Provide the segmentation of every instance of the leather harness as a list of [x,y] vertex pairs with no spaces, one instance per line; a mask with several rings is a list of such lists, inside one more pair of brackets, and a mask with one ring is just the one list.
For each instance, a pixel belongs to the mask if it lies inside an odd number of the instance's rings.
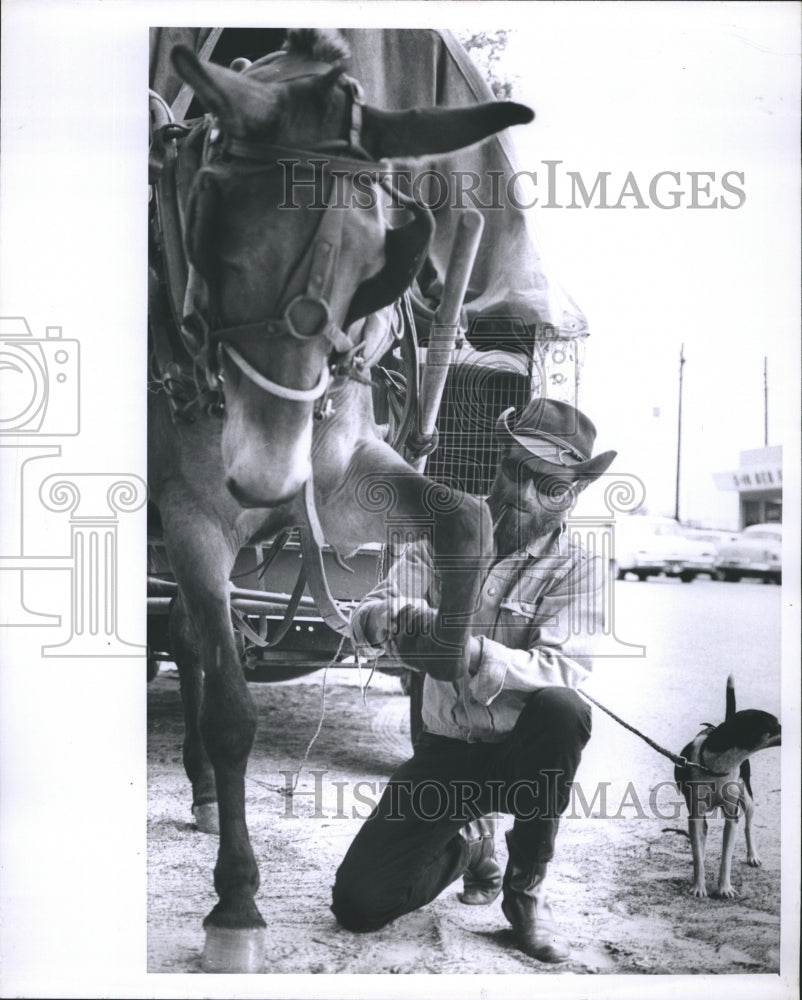
[[[379,300],[400,285],[401,291],[412,281],[428,249],[433,224],[429,211],[404,195],[391,183],[388,164],[373,161],[361,145],[363,92],[358,82],[344,75],[340,78],[349,98],[348,138],[321,143],[305,150],[225,136],[211,116],[182,122],[171,121],[170,110],[158,95],[151,94],[151,113],[154,124],[150,155],[151,178],[155,188],[158,225],[168,297],[185,350],[181,352],[205,369],[209,390],[222,396],[221,356],[223,351],[248,379],[264,391],[290,401],[315,402],[325,396],[332,376],[370,382],[365,375],[364,338],[354,342],[331,318],[328,304],[344,229],[345,213],[329,204],[322,212],[314,238],[291,272],[278,304],[277,314],[245,325],[225,326],[212,299],[209,268],[199,257],[197,234],[203,235],[204,218],[213,209],[214,189],[228,181],[267,174],[287,163],[323,169],[324,175],[360,175],[381,186],[394,200],[413,213],[413,223],[388,234],[396,249],[380,274],[365,282],[355,296],[345,324],[366,313],[389,303]],[[284,335],[304,342],[323,337],[333,350],[315,387],[299,390],[276,382],[257,369],[245,356],[245,344]],[[179,376],[175,345],[160,322],[152,324],[160,381],[172,399],[174,416],[186,414],[187,378]],[[196,171],[182,212],[178,142],[192,136],[191,146],[202,137],[201,166]],[[276,83],[331,73],[331,65],[323,63],[286,64],[274,53]],[[187,308],[200,283],[208,306],[204,316]],[[391,265],[397,270],[402,256],[401,273],[389,281],[385,273]],[[394,334],[390,330],[381,350],[374,354],[379,357],[391,344]],[[315,413],[322,418],[328,411],[324,400]],[[287,292],[302,285],[302,290],[293,296]],[[305,288],[300,276],[306,272]]]

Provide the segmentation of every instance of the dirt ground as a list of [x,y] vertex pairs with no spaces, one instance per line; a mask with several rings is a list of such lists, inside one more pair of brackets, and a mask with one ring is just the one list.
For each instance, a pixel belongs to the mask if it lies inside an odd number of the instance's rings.
[[[589,807],[577,801],[564,819],[550,876],[551,895],[560,923],[574,947],[568,964],[550,968],[516,951],[498,899],[488,907],[466,907],[457,901],[458,882],[429,906],[372,935],[355,935],[339,929],[328,907],[334,873],[351,840],[394,768],[410,754],[407,700],[396,677],[376,674],[364,693],[357,670],[338,668],[319,673],[292,683],[251,685],[260,710],[260,725],[248,772],[249,827],[263,879],[256,901],[268,926],[267,973],[383,973],[698,974],[775,973],[779,970],[780,922],[780,755],[769,751],[752,760],[757,804],[755,831],[763,868],[747,867],[743,833],[738,832],[732,880],[740,895],[736,900],[690,898],[691,859],[689,841],[677,832],[685,825],[669,762],[595,710],[594,733],[577,778]],[[216,839],[198,832],[191,818],[189,789],[181,765],[182,726],[177,672],[165,669],[149,687],[148,972],[155,973],[201,972],[202,920],[215,901],[211,876],[216,850]],[[708,844],[708,889],[712,891],[720,855],[722,820],[712,820]],[[496,846],[502,866],[506,859],[503,833],[512,821],[502,817]],[[695,719],[674,750],[697,732]],[[654,705],[650,722],[659,728],[660,705]],[[287,793],[299,771],[295,793]]]

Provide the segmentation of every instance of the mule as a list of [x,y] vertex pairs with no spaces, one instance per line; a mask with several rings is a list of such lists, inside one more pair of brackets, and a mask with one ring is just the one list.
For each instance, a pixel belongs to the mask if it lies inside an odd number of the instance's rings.
[[[347,48],[336,32],[290,31],[285,52],[233,69],[201,63],[187,47],[174,49],[173,66],[211,112],[184,142],[179,169],[189,271],[181,334],[201,381],[194,405],[175,410],[175,376],[149,396],[149,470],[151,497],[160,512],[164,542],[179,590],[170,617],[170,647],[179,671],[186,726],[184,765],[192,786],[194,814],[200,828],[220,832],[214,884],[219,899],[207,917],[203,968],[209,971],[260,971],[264,922],[255,902],[260,876],[247,831],[244,776],[258,721],[238,653],[229,606],[229,574],[241,546],[270,538],[314,511],[327,541],[343,554],[369,541],[384,542],[388,518],[430,531],[443,595],[432,635],[408,643],[408,659],[447,679],[466,670],[463,649],[477,592],[477,573],[466,572],[461,554],[488,555],[493,531],[482,503],[419,476],[388,444],[374,421],[369,370],[391,343],[388,313],[423,261],[431,231],[431,215],[397,191],[389,191],[397,211],[412,221],[389,229],[383,208],[389,195],[379,160],[422,156],[462,148],[508,126],[532,120],[531,110],[508,101],[462,108],[387,112],[362,104],[359,85],[345,74]],[[150,326],[169,321],[157,294]]]

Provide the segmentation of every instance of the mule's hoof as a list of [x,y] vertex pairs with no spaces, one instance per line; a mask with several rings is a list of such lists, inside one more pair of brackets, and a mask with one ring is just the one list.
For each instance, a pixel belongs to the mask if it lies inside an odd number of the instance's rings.
[[206,834],[219,835],[220,832],[218,806],[216,802],[211,802],[192,807],[192,813],[199,831]]
[[207,973],[262,973],[264,969],[265,953],[265,937],[263,928],[243,929],[235,929],[212,926],[206,928],[206,939],[201,963],[203,971]]

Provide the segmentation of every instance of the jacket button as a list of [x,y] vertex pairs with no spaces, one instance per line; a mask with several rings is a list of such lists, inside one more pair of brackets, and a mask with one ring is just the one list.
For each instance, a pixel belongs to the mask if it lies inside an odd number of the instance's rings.
[[492,597],[496,595],[498,589],[494,586],[492,586],[488,588],[487,592],[488,596]]

